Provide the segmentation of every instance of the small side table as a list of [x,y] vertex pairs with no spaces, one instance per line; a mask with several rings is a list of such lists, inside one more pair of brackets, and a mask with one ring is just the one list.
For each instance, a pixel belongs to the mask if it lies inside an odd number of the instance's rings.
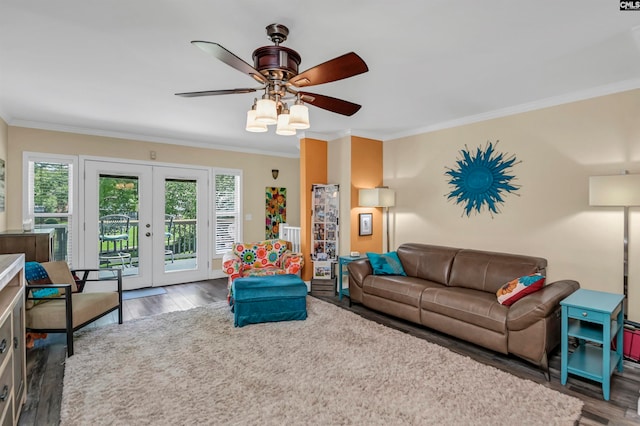
[[347,288],[343,288],[343,276],[349,274],[345,267],[349,263],[353,261],[368,258],[365,256],[340,256],[338,266],[338,273],[339,277],[338,282],[338,294],[339,300],[342,300],[343,295],[350,298],[349,289]]
[[[582,289],[581,288],[560,302],[562,308],[561,343],[561,385],[566,385],[569,373],[590,379],[602,383],[604,400],[610,400],[610,381],[613,371],[617,368],[619,372],[623,372],[623,335],[622,331],[624,319],[623,295]],[[572,354],[568,354],[568,340],[570,336],[578,339],[579,345]],[[611,351],[611,340],[616,337],[616,351]],[[587,340],[601,346],[586,344]]]

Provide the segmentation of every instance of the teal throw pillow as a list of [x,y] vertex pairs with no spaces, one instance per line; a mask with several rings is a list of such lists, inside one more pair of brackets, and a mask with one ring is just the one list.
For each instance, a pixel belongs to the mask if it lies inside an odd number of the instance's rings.
[[406,276],[405,272],[396,252],[391,252],[383,254],[368,252],[366,254],[371,264],[374,275],[399,275]]

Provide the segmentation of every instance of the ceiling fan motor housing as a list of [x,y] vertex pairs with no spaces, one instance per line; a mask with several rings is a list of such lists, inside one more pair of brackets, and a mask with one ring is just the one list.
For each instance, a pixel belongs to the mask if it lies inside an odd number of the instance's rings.
[[257,49],[253,52],[254,68],[270,80],[276,80],[287,81],[292,77],[298,74],[299,65],[301,61],[300,55],[294,50],[281,46],[265,46]]

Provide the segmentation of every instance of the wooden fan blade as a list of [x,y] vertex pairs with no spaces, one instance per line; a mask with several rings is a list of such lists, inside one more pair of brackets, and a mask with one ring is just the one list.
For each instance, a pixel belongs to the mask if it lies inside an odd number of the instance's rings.
[[347,116],[351,116],[360,110],[361,105],[340,99],[328,96],[315,94],[306,92],[299,92],[303,101],[316,107]]
[[259,90],[254,88],[242,88],[240,89],[214,90],[209,91],[187,92],[181,93],[177,93],[174,95],[185,97],[190,97],[211,96],[218,95],[237,94],[250,93]]
[[316,85],[351,77],[369,71],[366,64],[355,52],[351,52],[311,68],[295,76],[289,80],[289,83],[297,87],[302,87]]
[[211,54],[221,61],[239,71],[248,75],[261,83],[266,83],[267,79],[262,74],[249,64],[217,43],[205,41],[199,41],[191,41],[191,43],[207,53]]

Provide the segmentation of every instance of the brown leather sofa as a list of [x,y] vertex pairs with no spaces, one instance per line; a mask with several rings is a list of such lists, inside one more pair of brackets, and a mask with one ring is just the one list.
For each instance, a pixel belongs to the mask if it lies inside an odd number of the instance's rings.
[[389,275],[374,275],[369,261],[364,259],[351,262],[347,265],[350,275],[349,289],[351,301],[390,315],[414,322],[504,354],[513,354],[543,368],[549,380],[548,353],[558,345],[560,340],[560,307],[559,302],[579,288],[579,283],[570,279],[548,283],[540,290],[526,296],[509,306],[502,305],[497,301],[496,292],[504,284],[518,277],[535,273],[546,273],[547,259],[527,256],[411,243],[400,245],[397,253],[407,276]]

